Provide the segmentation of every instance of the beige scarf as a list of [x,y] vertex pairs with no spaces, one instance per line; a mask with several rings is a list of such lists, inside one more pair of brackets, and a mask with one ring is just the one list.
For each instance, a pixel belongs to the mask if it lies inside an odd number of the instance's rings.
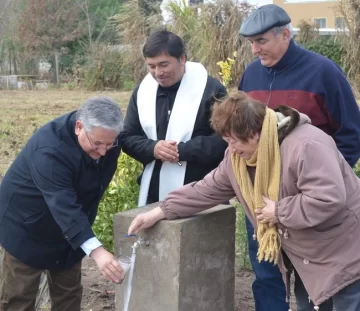
[[[232,154],[232,164],[234,172],[242,194],[249,208],[252,212],[255,218],[254,210],[258,208],[263,208],[265,204],[262,199],[262,195],[274,201],[278,201],[279,197],[280,179],[281,164],[280,151],[278,139],[278,115],[272,110],[267,108],[257,149],[251,159],[245,160],[235,153]],[[275,227],[270,227],[266,224],[257,223],[257,238],[259,245],[257,257],[259,261],[265,260],[277,264],[281,243],[280,238]],[[255,179],[253,185],[248,172],[247,166],[251,166],[256,167]],[[279,126],[289,122],[289,117],[284,123],[284,118],[279,117]]]

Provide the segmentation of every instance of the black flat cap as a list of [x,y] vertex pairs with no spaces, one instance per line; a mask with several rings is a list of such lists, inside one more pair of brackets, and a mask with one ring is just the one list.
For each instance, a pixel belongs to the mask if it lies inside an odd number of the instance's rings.
[[245,37],[253,36],[257,35],[262,34],[275,27],[283,26],[290,23],[291,19],[284,9],[276,5],[272,4],[268,4],[260,7],[250,14],[248,18],[243,22],[240,28],[239,34]]

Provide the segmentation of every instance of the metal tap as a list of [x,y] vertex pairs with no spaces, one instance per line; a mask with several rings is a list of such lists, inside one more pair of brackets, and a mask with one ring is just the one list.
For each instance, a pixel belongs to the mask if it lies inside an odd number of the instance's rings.
[[148,245],[150,244],[148,240],[146,240],[139,236],[136,242],[134,243],[133,248],[135,249],[139,248],[140,245],[150,246]]

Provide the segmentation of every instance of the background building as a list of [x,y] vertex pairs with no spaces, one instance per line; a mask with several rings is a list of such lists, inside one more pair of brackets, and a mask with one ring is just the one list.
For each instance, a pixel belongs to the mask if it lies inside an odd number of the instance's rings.
[[339,3],[335,0],[331,1],[315,0],[274,0],[273,3],[283,8],[290,16],[292,20],[292,27],[297,28],[303,19],[304,20],[319,27],[320,32],[331,32],[335,31],[344,30],[345,26],[345,22],[343,17],[338,8]]

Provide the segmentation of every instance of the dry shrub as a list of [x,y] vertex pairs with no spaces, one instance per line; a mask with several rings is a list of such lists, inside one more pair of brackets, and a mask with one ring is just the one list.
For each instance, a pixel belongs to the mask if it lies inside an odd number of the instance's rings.
[[202,4],[195,6],[188,6],[184,1],[181,3],[169,2],[166,8],[169,14],[169,19],[164,24],[161,14],[155,13],[148,16],[139,6],[137,0],[130,0],[124,4],[123,11],[112,19],[116,22],[120,38],[120,43],[126,47],[129,66],[132,68],[135,82],[137,83],[143,78],[147,71],[142,54],[142,47],[147,37],[151,31],[165,27],[169,30],[172,31],[184,39],[186,45],[189,60],[200,62],[206,67],[210,75],[219,77],[218,73],[220,69],[216,62],[232,57],[234,51],[238,51],[238,56],[234,65],[232,72],[234,84],[238,82],[245,67],[252,59],[250,47],[244,38],[239,37],[238,33],[243,20],[254,7],[247,4],[229,0],[220,0],[213,3]]
[[319,31],[318,26],[317,28],[315,24],[312,24],[305,20],[301,20],[298,26],[297,26],[299,29],[299,33],[296,38],[296,41],[302,44],[308,43],[315,40],[319,37]]
[[340,13],[344,17],[346,25],[349,31],[347,35],[342,36],[342,44],[346,52],[343,58],[344,69],[355,88],[358,88],[360,84],[360,0],[340,0],[338,3],[338,9]]
[[[148,16],[137,0],[131,0],[124,3],[121,12],[113,17],[112,18],[113,23],[115,23],[119,36],[121,45],[123,49],[124,61],[132,71],[133,80],[137,85],[147,73],[147,69],[142,54],[142,48],[151,30],[160,27],[161,23],[161,15],[155,13]],[[154,10],[156,13],[158,10]]]
[[123,89],[125,82],[132,79],[129,73],[128,68],[123,59],[123,53],[119,46],[109,46],[100,43],[98,44],[93,44],[89,46],[89,50],[84,61],[86,64],[79,72],[85,76],[80,76],[81,80],[84,78],[84,86],[89,90],[97,91],[107,89]]
[[[179,11],[179,6],[175,3],[170,3],[169,7],[171,15],[171,18],[168,24],[170,28],[185,40],[187,47],[189,60],[198,61],[204,65],[212,76],[219,77],[218,73],[220,69],[216,62],[225,60],[229,57],[233,57],[233,52],[237,51],[238,56],[232,68],[232,78],[233,84],[237,84],[246,66],[252,59],[250,46],[245,38],[239,36],[239,30],[243,20],[247,17],[250,11],[254,8],[246,3],[241,3],[230,0],[221,0],[213,3],[209,3],[190,8],[183,5],[183,9]],[[184,17],[185,13],[190,16]],[[236,85],[229,85],[232,87]]]

